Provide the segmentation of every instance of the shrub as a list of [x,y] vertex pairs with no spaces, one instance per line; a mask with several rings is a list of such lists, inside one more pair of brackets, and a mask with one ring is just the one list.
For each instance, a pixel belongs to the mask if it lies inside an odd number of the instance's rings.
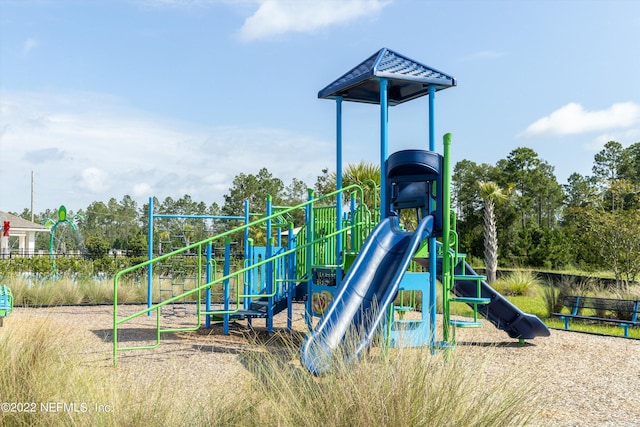
[[563,300],[565,296],[572,295],[576,295],[581,296],[585,295],[593,288],[594,284],[593,280],[579,280],[565,276],[563,276],[558,286],[550,284],[544,288],[542,296],[549,314],[561,312],[563,305]]
[[536,294],[537,289],[541,284],[540,278],[536,275],[529,271],[521,270],[515,270],[497,280],[493,287],[498,291],[507,296],[532,296]]

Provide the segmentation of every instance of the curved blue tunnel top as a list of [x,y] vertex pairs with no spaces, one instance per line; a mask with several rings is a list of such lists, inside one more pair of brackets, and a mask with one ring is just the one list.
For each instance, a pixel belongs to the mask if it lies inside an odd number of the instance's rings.
[[430,86],[434,86],[436,91],[456,86],[455,78],[433,68],[424,65],[386,48],[382,49],[327,86],[318,93],[318,98],[325,99],[334,99],[340,96],[346,101],[380,104],[379,78],[384,78],[388,80],[388,105],[393,106],[428,94]]
[[439,176],[441,172],[441,156],[437,153],[429,151],[416,149],[409,149],[396,152],[389,156],[387,160],[387,177],[392,178],[400,176],[413,176],[417,175],[430,176]]

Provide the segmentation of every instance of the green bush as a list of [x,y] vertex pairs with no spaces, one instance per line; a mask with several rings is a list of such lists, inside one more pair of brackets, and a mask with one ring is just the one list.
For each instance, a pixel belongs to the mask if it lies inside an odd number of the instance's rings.
[[529,271],[523,270],[515,270],[497,280],[493,287],[499,292],[507,296],[532,296],[536,295],[537,290],[542,284],[541,279],[536,275]]

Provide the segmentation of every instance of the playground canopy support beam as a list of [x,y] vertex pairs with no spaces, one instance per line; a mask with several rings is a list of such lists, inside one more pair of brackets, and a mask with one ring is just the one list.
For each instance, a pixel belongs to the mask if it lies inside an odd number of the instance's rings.
[[[437,281],[436,274],[429,274],[429,295],[428,302],[430,326],[430,346],[432,350],[436,348],[437,322],[436,303],[437,287]],[[429,151],[436,152],[435,121],[435,93],[436,91],[434,86],[429,86],[428,110],[429,126],[428,124],[429,134]],[[429,261],[429,266],[430,272],[435,272],[437,268],[437,258],[436,254],[437,248],[437,242],[435,237],[430,237],[428,243],[428,248],[430,256]],[[434,201],[430,199],[430,211],[434,210]],[[449,173],[446,170],[440,173]]]
[[[343,168],[342,161],[342,97],[338,96],[336,99],[336,190],[340,190],[343,184],[342,179],[342,172]],[[336,194],[336,231],[342,231],[342,194]],[[342,245],[342,234],[340,233],[336,235],[335,259],[334,261],[335,265],[341,265],[342,261],[341,257]],[[339,286],[342,280],[339,267],[336,271],[336,285]]]
[[380,216],[381,220],[386,217],[387,206],[387,202],[384,189],[386,188],[386,162],[388,154],[388,98],[387,94],[388,82],[385,78],[379,80],[380,90],[380,187],[381,191]]

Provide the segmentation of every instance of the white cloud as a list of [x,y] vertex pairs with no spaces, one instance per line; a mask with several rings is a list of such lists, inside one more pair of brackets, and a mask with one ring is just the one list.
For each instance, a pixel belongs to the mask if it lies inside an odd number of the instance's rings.
[[22,50],[23,56],[26,56],[30,54],[34,49],[40,45],[39,41],[35,38],[31,37],[26,40],[23,44],[23,48]]
[[607,142],[612,141],[620,142],[624,146],[637,142],[640,137],[640,129],[628,129],[623,132],[609,133],[599,135],[589,142],[584,144],[583,147],[585,151],[598,152],[603,149]]
[[104,171],[98,168],[94,167],[90,167],[85,169],[81,171],[80,179],[78,185],[80,188],[85,189],[92,193],[99,193],[108,189],[109,187],[107,182],[108,178],[108,174]]
[[582,105],[572,102],[551,113],[550,115],[539,119],[527,127],[520,135],[523,136],[531,136],[549,134],[560,135],[577,134],[630,127],[640,123],[640,105],[633,102],[617,103],[605,110],[587,111]]
[[341,0],[307,1],[263,0],[254,14],[245,20],[244,24],[240,30],[240,39],[244,41],[251,41],[291,32],[312,32],[316,30],[338,24],[344,24],[365,16],[375,15],[393,0]]
[[179,198],[188,193],[194,200],[221,203],[235,176],[242,172],[256,174],[262,166],[287,183],[295,176],[312,186],[323,168],[333,164],[333,142],[281,129],[254,127],[250,122],[244,127],[203,127],[156,116],[131,108],[122,99],[108,95],[82,92],[61,94],[53,93],[28,93],[4,91],[0,103],[0,127],[4,130],[0,136],[0,182],[12,184],[0,188],[0,211],[20,211],[29,205],[30,171],[35,172],[36,212],[63,204],[73,210],[83,209],[95,201],[106,201],[129,194],[139,203],[146,203],[149,196]]
[[132,188],[132,192],[135,197],[143,197],[152,194],[152,186],[145,182],[141,182],[141,183],[134,184]]

